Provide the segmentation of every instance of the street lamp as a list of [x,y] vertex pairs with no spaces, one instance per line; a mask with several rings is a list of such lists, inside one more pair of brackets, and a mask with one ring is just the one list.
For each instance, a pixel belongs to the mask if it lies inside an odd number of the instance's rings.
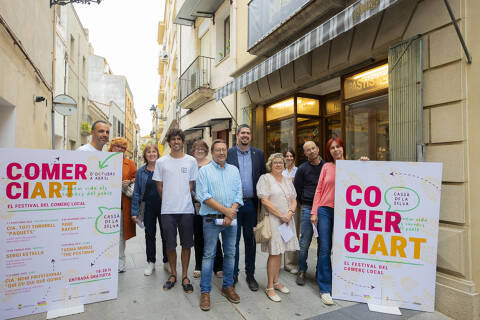
[[155,135],[155,144],[158,145],[158,123],[159,117],[156,106],[152,104],[151,108],[149,110],[151,111],[152,117],[155,121],[155,124],[153,129],[152,130],[152,131]]

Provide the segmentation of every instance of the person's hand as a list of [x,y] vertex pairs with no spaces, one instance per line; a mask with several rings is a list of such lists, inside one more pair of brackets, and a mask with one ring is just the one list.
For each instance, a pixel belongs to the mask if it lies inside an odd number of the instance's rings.
[[362,161],[369,161],[370,159],[366,156],[362,156],[362,158],[361,156],[359,160]]
[[310,218],[310,220],[312,224],[317,225],[318,221],[318,217],[319,216],[315,215],[312,214]]
[[230,226],[231,224],[233,219],[228,218],[230,217],[225,216],[223,220],[223,225],[226,226]]
[[223,214],[224,212],[224,215],[232,220],[235,218],[237,211],[236,209],[230,208],[225,208]]
[[291,215],[288,213],[286,214],[281,216],[280,219],[281,221],[285,223],[289,223],[290,219],[291,219]]
[[136,224],[137,224],[137,216],[131,216],[132,221]]
[[123,180],[122,183],[122,187],[124,188],[128,186],[131,182],[131,180]]

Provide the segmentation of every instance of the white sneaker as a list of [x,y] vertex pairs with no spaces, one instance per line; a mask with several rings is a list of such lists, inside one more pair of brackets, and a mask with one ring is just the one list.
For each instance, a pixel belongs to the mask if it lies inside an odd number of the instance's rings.
[[126,258],[124,257],[120,257],[119,259],[118,268],[118,272],[121,273],[125,272],[126,270]]
[[151,262],[148,262],[146,267],[144,271],[144,275],[146,276],[150,276],[153,272],[155,268],[155,264]]
[[324,304],[327,305],[333,305],[334,303],[332,298],[330,294],[328,293],[322,293],[321,295],[321,299]]
[[297,274],[298,273],[298,269],[296,268],[292,268],[289,272],[292,274]]

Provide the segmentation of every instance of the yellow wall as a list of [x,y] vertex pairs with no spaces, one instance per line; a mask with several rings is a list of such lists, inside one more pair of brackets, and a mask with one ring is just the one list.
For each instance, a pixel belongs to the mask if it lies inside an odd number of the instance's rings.
[[131,93],[128,87],[128,84],[126,84],[125,95],[125,133],[128,145],[127,146],[126,155],[131,158],[133,158],[134,144],[133,142],[134,136],[135,125],[134,120],[134,109],[133,98]]

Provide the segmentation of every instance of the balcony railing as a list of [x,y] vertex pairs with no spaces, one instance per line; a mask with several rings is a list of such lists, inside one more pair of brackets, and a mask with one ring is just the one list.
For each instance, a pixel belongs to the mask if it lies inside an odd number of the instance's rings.
[[179,95],[180,97],[179,101],[183,100],[198,89],[201,88],[211,88],[211,71],[213,58],[201,56],[198,56],[190,65],[186,70],[180,77]]

